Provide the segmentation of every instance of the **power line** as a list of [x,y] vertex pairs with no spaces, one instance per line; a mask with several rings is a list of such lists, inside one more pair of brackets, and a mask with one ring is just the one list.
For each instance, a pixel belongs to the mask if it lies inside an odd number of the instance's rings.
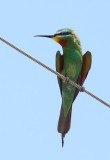
[[55,71],[43,63],[33,57],[20,49],[14,45],[4,39],[0,37],[0,40],[9,46],[13,48],[19,52],[33,61],[40,65],[46,69],[50,71],[66,82],[69,83],[76,88],[81,92],[84,92],[98,101],[110,108],[110,104],[107,103],[98,97],[87,90],[83,87],[74,82],[70,79],[68,78],[70,77],[66,77],[61,74],[60,73]]

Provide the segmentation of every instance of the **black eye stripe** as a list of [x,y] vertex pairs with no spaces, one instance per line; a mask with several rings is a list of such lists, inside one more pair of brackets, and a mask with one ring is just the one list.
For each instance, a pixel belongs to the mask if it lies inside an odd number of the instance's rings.
[[55,34],[55,36],[62,35],[72,35],[71,32],[61,32],[57,34]]
[[62,32],[61,35],[68,35],[72,33],[69,32]]

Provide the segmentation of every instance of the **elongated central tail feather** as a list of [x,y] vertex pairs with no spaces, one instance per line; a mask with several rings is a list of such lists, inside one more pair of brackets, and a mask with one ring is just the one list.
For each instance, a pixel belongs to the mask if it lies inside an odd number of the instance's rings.
[[58,123],[58,128],[57,128],[59,133],[61,133],[62,139],[62,148],[64,144],[64,138],[66,133],[69,131],[71,123],[71,117],[72,109],[72,105],[66,117],[64,116],[63,105],[61,108],[60,115]]

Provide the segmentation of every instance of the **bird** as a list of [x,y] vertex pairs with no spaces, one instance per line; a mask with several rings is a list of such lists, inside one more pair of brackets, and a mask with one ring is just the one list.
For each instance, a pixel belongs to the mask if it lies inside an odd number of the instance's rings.
[[[86,78],[91,67],[92,60],[92,56],[91,52],[87,51],[83,56],[82,51],[82,50],[80,41],[75,32],[71,29],[67,28],[65,28],[58,30],[55,34],[51,35],[36,35],[33,37],[45,37],[53,39],[55,41],[61,45],[62,47],[63,54],[60,53],[60,51],[57,51],[56,56],[56,71],[63,75],[63,76],[67,77],[74,82],[82,86]],[[60,113],[58,122],[58,126],[57,129],[60,134],[61,132],[62,146],[62,148],[64,144],[64,140],[65,134],[70,130],[71,122],[72,109],[72,105],[76,98],[79,92],[79,90],[67,82],[66,82],[58,77],[57,76],[62,100]]]

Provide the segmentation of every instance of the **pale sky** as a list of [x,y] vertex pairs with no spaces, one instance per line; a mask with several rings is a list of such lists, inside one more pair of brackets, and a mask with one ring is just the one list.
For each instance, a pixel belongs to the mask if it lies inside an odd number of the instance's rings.
[[[56,76],[19,53],[1,42],[0,45],[0,71],[1,75],[0,92],[0,160],[71,160],[110,160],[110,109],[103,105],[84,93],[80,93],[73,105],[72,119],[72,123],[70,131],[65,138],[65,142],[63,150],[61,146],[61,137],[57,130],[57,126],[61,103],[61,98]],[[48,0],[45,1],[41,0],[30,0],[32,1],[21,0],[17,1],[13,0],[0,0],[0,36],[9,41],[18,47],[30,54],[37,59],[46,64],[53,69],[55,69],[55,59],[56,51],[59,50],[62,52],[61,46],[50,39],[42,38],[34,38],[33,36],[37,34],[54,34],[59,29],[67,27],[74,30],[81,41],[83,53],[85,53],[88,49],[92,54],[92,66],[88,76],[84,85],[85,88],[104,100],[110,103],[110,89],[109,85],[110,79],[110,46],[109,42],[110,36],[110,0],[94,0],[90,1],[86,0],[81,1],[70,0],[66,1],[58,0],[54,1]]]

